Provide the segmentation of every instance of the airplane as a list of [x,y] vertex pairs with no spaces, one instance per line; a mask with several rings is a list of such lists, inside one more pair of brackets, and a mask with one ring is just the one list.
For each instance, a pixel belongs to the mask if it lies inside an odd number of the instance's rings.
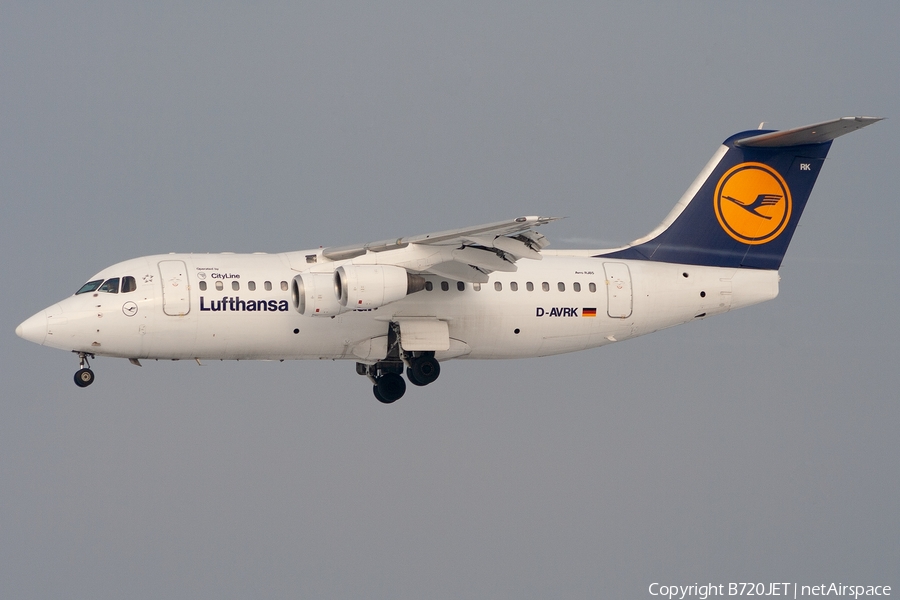
[[873,117],[846,117],[785,131],[748,130],[727,138],[661,224],[629,245],[610,249],[549,250],[547,237],[537,231],[557,217],[528,216],[477,226],[356,245],[268,254],[164,254],[131,259],[103,269],[70,296],[33,315],[15,328],[18,336],[35,343],[76,353],[81,363],[74,380],[82,389],[95,382],[89,361],[99,356],[123,358],[140,367],[142,359],[229,360],[329,359],[354,361],[357,373],[370,379],[376,399],[388,405],[403,396],[408,385],[427,386],[439,378],[442,362],[452,359],[502,359],[548,356],[602,346],[773,299],[778,295],[781,262],[833,140],[882,119]]

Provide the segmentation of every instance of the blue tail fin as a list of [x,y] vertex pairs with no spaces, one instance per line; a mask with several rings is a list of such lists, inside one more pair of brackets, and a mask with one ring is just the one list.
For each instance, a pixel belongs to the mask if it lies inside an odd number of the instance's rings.
[[871,117],[847,117],[792,130],[770,132],[754,130],[736,134],[727,139],[669,215],[657,229],[625,248],[602,255],[606,257],[725,267],[739,267],[778,270],[833,139],[879,120]]

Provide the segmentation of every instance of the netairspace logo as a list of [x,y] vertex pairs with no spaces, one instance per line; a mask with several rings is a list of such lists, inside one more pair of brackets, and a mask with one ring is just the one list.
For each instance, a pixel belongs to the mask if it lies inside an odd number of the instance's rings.
[[805,585],[789,582],[750,583],[746,582],[721,584],[666,585],[655,582],[649,585],[649,595],[654,596],[682,600],[689,598],[695,598],[702,600],[712,597],[739,596],[782,596],[796,599],[802,597],[840,597],[857,599],[861,597],[891,596],[892,586],[880,585],[846,585],[839,583],[812,585]]

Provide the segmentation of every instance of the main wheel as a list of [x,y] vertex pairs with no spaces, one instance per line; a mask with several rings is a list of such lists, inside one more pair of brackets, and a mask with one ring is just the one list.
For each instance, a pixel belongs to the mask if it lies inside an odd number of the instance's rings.
[[434,357],[428,356],[422,356],[413,360],[410,367],[411,375],[410,380],[417,385],[427,385],[434,382],[440,376],[440,367],[439,363]]
[[418,386],[422,386],[427,385],[422,382],[417,378],[416,374],[411,367],[407,367],[406,372],[407,379],[414,385]]
[[385,404],[390,404],[396,400],[389,400],[384,398],[380,393],[377,385],[373,385],[373,393],[377,400]]
[[83,388],[88,386],[92,384],[94,380],[94,374],[91,370],[86,368],[82,368],[75,373],[74,380],[76,385]]
[[403,396],[406,390],[406,384],[403,378],[399,374],[389,373],[379,377],[373,391],[377,399],[386,404],[394,402]]

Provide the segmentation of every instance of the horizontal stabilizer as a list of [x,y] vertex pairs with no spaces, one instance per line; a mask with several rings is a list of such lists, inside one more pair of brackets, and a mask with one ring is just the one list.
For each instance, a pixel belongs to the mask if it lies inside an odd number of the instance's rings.
[[874,117],[845,117],[789,130],[766,133],[741,139],[735,142],[735,146],[742,147],[757,147],[768,148],[787,147],[826,142],[869,125],[883,119]]

